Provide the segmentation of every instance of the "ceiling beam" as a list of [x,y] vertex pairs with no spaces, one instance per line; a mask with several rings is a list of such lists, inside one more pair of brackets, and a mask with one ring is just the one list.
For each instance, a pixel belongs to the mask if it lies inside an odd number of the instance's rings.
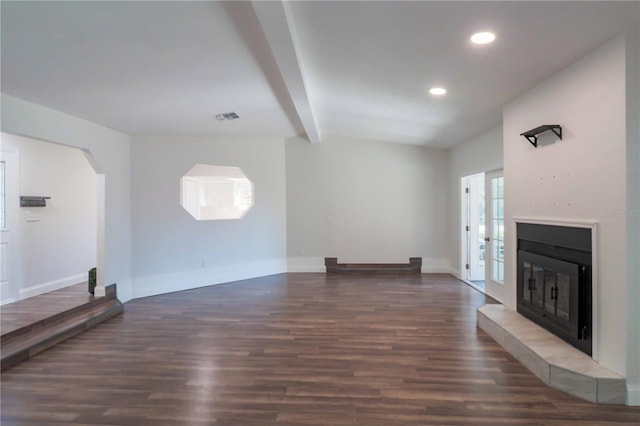
[[251,2],[265,35],[297,113],[306,133],[309,142],[320,142],[320,134],[309,97],[308,87],[304,71],[292,18],[286,2],[280,1],[258,1]]

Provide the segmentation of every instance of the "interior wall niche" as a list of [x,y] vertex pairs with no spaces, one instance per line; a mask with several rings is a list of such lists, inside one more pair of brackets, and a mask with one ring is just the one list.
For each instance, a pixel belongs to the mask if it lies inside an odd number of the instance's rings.
[[253,184],[245,175],[239,167],[235,167],[195,164],[181,179],[181,189],[180,202],[182,206],[191,216],[200,221],[208,220],[240,219],[253,207]]

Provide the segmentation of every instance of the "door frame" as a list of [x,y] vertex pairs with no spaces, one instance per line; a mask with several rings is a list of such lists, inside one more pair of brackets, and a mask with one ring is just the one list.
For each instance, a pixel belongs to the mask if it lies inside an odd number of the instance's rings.
[[[19,205],[19,192],[20,194],[19,179],[19,150],[3,148],[0,152],[0,157],[5,163],[5,218],[7,225],[7,229],[1,229],[2,236],[2,240],[6,239],[11,248],[6,252],[7,271],[7,285],[1,287],[0,305],[11,303],[20,300],[20,291],[21,276],[22,272],[20,268],[21,248],[21,227]],[[8,293],[8,297],[3,297]]]

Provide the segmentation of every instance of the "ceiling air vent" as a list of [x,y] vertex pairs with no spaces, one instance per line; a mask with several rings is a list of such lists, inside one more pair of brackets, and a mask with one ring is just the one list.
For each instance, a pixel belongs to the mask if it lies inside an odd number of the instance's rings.
[[215,116],[218,121],[230,121],[236,119],[240,118],[239,117],[235,112],[227,112],[229,113],[224,113],[218,114]]

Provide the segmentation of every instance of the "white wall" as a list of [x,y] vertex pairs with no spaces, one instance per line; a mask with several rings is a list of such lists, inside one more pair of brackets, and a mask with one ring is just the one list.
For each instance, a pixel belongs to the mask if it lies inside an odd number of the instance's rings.
[[[596,296],[598,303],[598,336],[594,342],[594,351],[599,353],[599,362],[624,376],[627,369],[627,321],[626,232],[626,216],[610,213],[624,210],[627,204],[625,92],[625,38],[617,38],[546,81],[517,98],[504,108],[505,240],[505,304],[515,308],[516,292],[516,257],[514,216],[557,219],[598,221],[598,257],[597,261],[599,290]],[[564,139],[560,142],[552,133],[541,137],[542,145],[536,149],[518,134],[542,124],[558,124],[562,126]]]
[[[503,143],[502,126],[498,126],[451,149],[449,155],[448,169],[449,175],[449,203],[448,226],[450,239],[449,258],[455,275],[460,278],[462,273],[461,269],[461,222],[462,218],[460,186],[461,178],[473,174],[501,169],[503,164]],[[498,300],[502,300],[501,288],[488,285],[486,289],[487,293]]]
[[447,257],[449,239],[444,224],[447,219],[447,151],[408,145],[376,142],[325,136],[322,143],[313,144],[294,138],[286,142],[287,192],[287,251],[289,258],[289,271],[324,271],[324,257],[337,257],[339,262],[389,263],[394,262],[406,263],[411,256],[423,257],[423,271],[449,272],[450,268]]
[[130,225],[130,181],[129,177],[130,165],[129,136],[93,123],[41,106],[2,94],[1,103],[1,130],[5,132],[62,144],[86,150],[95,161],[94,168],[104,175],[106,190],[104,197],[106,206],[101,208],[98,195],[98,282],[107,285],[117,282],[120,300],[127,301],[130,297],[129,279],[131,258],[130,245],[131,232]]
[[[50,196],[45,208],[19,208],[19,222],[14,229],[21,239],[15,247],[20,249],[20,264],[10,266],[19,268],[21,299],[86,281],[88,270],[96,265],[97,245],[96,174],[81,150],[60,145],[3,133],[2,146],[19,152],[19,195]],[[19,199],[6,201],[19,205]]]
[[[134,297],[138,297],[277,273],[286,272],[286,207],[284,149],[284,141],[280,139],[221,139],[178,137],[133,137],[131,146],[132,208],[132,285]],[[180,179],[196,164],[203,164],[240,167],[254,185],[254,205],[241,220],[197,221],[180,206]]]

